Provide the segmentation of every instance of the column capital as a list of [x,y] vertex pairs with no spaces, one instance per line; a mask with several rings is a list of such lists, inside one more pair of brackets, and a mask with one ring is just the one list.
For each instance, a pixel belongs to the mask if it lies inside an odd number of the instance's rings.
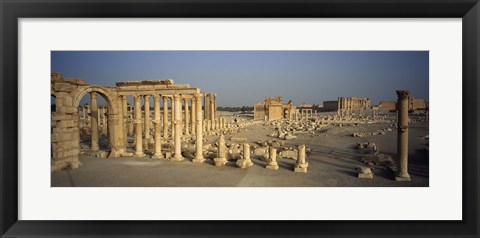
[[159,100],[160,99],[160,95],[157,94],[153,96],[155,100]]
[[90,91],[92,92],[89,92],[91,97],[94,98],[96,98],[97,94],[95,91]]
[[399,99],[407,99],[410,95],[410,91],[408,90],[396,90],[397,95]]

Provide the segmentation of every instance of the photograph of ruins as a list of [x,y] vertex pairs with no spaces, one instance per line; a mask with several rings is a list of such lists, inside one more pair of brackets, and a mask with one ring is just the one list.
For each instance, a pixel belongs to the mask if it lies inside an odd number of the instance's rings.
[[51,51],[51,187],[429,187],[429,51]]

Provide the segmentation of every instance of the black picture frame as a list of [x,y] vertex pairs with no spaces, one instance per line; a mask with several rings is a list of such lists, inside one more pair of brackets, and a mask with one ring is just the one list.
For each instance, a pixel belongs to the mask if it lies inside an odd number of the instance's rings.
[[[479,237],[479,170],[478,155],[479,115],[480,23],[480,5],[478,0],[411,0],[407,1],[389,0],[264,0],[256,1],[226,0],[222,1],[214,0],[151,0],[138,1],[130,0],[116,1],[68,0],[64,1],[50,0],[0,0],[1,30],[0,135],[0,233],[2,237],[10,237],[39,236],[43,237],[104,236],[152,236],[175,237],[179,236],[256,237],[262,236],[291,237],[305,236],[338,237]],[[457,221],[34,221],[18,220],[18,111],[18,28],[17,19],[22,18],[79,18],[165,17],[214,17],[218,18],[279,17],[325,17],[348,18],[356,17],[387,18],[462,18],[463,63],[462,96],[463,123],[462,127],[463,143],[462,151],[463,171],[462,191],[463,203],[463,221]]]

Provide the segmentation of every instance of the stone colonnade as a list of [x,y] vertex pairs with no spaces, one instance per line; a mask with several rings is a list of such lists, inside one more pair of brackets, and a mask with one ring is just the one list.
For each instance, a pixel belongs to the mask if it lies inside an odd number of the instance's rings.
[[[109,157],[133,156],[142,157],[151,154],[154,159],[163,158],[170,153],[162,153],[162,144],[169,143],[173,145],[173,155],[170,159],[179,160],[183,159],[181,152],[181,143],[186,139],[195,137],[196,147],[195,163],[204,162],[202,145],[204,122],[204,115],[208,116],[205,120],[210,125],[209,130],[225,128],[224,118],[216,118],[216,95],[211,93],[202,94],[198,88],[192,88],[187,84],[174,84],[172,80],[154,80],[117,82],[115,87],[109,87],[89,85],[83,79],[65,78],[59,73],[52,73],[51,82],[51,95],[55,97],[56,108],[52,115],[52,171],[69,167],[76,168],[81,164],[77,158],[80,152],[80,121],[84,121],[92,127],[92,152],[97,152],[102,149],[98,144],[98,126],[105,126],[107,133],[110,152]],[[79,107],[80,101],[85,94],[90,94],[90,106]],[[129,134],[134,137],[134,153],[127,152]],[[106,100],[107,106],[99,107],[97,101],[98,93]],[[133,96],[134,105],[128,105],[128,96]],[[151,113],[150,100],[153,96],[153,119]],[[163,101],[163,118],[161,109]],[[202,104],[204,97],[206,101]],[[144,108],[142,109],[142,99]]]

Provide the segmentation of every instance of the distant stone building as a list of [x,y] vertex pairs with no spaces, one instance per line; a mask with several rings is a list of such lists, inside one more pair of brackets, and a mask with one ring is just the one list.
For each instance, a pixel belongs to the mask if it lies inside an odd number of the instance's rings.
[[379,111],[387,111],[396,110],[396,102],[392,101],[381,101],[378,106]]
[[349,114],[353,111],[356,111],[371,110],[372,107],[371,102],[369,98],[361,97],[337,97],[339,98],[335,101],[324,101],[322,111],[338,111],[338,113],[343,115],[345,114]]
[[270,121],[282,119],[287,118],[292,119],[296,112],[296,108],[290,100],[287,104],[282,104],[282,97],[278,96],[273,99],[267,95],[263,104],[258,101],[254,106],[254,120],[261,120]]
[[[428,107],[428,103],[424,100],[426,99],[418,99],[413,97],[409,97],[408,102],[409,107],[408,108],[409,111],[422,110],[426,110]],[[381,101],[378,107],[380,111],[395,111],[396,109],[396,102],[394,101]]]

